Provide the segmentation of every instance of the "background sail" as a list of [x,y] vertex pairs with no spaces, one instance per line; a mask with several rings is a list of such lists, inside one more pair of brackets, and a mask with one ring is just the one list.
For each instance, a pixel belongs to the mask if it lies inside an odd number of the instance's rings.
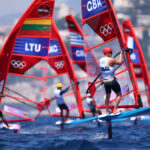
[[[69,56],[66,50],[62,40],[54,23],[52,19],[53,15],[54,4],[54,0],[35,0],[23,15],[18,22],[12,31],[8,39],[2,49],[0,57],[0,61],[4,63],[5,67],[0,67],[1,79],[1,91],[3,94],[7,94],[7,96],[2,98],[1,101],[2,108],[1,109],[6,115],[7,120],[12,121],[34,121],[39,115],[43,108],[45,110],[45,103],[48,111],[51,116],[60,116],[59,110],[57,106],[54,97],[54,90],[58,82],[62,82],[64,87],[70,86],[70,91],[65,96],[65,100],[69,107],[71,111],[69,116],[78,117],[82,117],[83,110],[82,109],[82,105],[79,88],[77,82],[75,74],[73,70]],[[50,100],[54,99],[53,101]]]
[[[50,66],[50,71],[48,71],[47,78],[47,88],[46,95],[47,99],[52,99],[50,98],[54,97],[54,89],[56,88],[56,84],[60,81],[63,85],[63,89],[64,88],[69,86],[70,88],[69,92],[64,95],[64,98],[66,103],[70,109],[70,117],[82,117],[83,113],[83,109],[80,92],[77,80],[73,67],[72,63],[66,48],[62,39],[61,38],[57,28],[54,21],[52,23],[52,30],[50,38],[50,45],[49,50],[50,48],[50,54],[48,58],[48,63]],[[51,116],[60,116],[60,111],[56,104],[56,102],[55,98],[47,104],[47,108]]]
[[[83,0],[81,1],[82,7],[82,19],[84,38],[89,44],[89,48],[88,46],[87,48],[85,44],[86,62],[88,75],[88,79],[90,83],[97,77],[96,72],[98,75],[101,71],[99,67],[96,66],[100,63],[99,62],[100,58],[104,56],[102,51],[104,47],[112,47],[113,51],[113,55],[117,60],[119,57],[120,51],[126,48],[119,24],[114,11],[110,0],[92,1],[87,0]],[[139,106],[138,102],[139,92],[135,77],[133,68],[132,67],[130,57],[128,53],[124,52],[123,61],[122,65],[118,66],[116,66],[116,77],[121,86],[122,93],[122,97],[121,101],[119,105],[120,108],[129,107],[137,107]],[[98,108],[104,108],[105,106],[104,102],[105,92],[101,76],[100,77],[94,84],[96,90],[94,94],[94,99]],[[114,98],[115,100],[116,95],[112,92],[110,104],[110,108],[113,108]],[[92,59],[91,54],[92,51],[95,55],[97,59]],[[94,67],[93,62],[94,61],[96,65]]]
[[[89,108],[86,101],[87,96],[86,91],[86,90],[88,86],[87,74],[85,56],[84,52],[84,48],[83,33],[79,25],[75,19],[72,15],[68,15],[67,17],[66,15],[66,20],[68,28],[69,34],[70,43],[72,58],[72,60],[74,68],[77,78],[77,80],[79,84],[80,92],[82,97],[82,101],[84,110],[84,112],[90,112]],[[94,57],[92,53],[91,55]],[[87,45],[89,44],[87,43],[86,43]]]
[[144,57],[142,49],[134,31],[134,29],[130,20],[124,20],[126,21],[122,21],[124,37],[125,37],[127,47],[133,49],[133,53],[131,55],[131,59],[134,69],[137,81],[138,81],[138,85],[142,96],[142,100],[145,106],[146,105],[150,105],[150,81],[148,71]]
[[73,63],[75,63],[82,69],[86,72],[86,65],[84,51],[83,35],[83,34],[80,28],[80,27],[73,16],[72,15],[68,15],[67,17],[66,15],[66,20],[68,27],[70,43],[71,50]]

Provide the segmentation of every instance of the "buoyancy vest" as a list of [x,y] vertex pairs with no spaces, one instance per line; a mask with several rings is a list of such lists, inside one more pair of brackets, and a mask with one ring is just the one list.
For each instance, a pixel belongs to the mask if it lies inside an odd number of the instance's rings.
[[64,100],[63,95],[64,94],[60,95],[61,91],[60,89],[55,89],[54,94],[54,95],[56,98],[56,103],[59,105],[64,104]]
[[109,80],[114,79],[115,69],[114,65],[113,68],[111,65],[110,67],[108,63],[111,58],[107,57],[103,57],[99,60],[100,66],[100,67],[103,79],[105,80]]

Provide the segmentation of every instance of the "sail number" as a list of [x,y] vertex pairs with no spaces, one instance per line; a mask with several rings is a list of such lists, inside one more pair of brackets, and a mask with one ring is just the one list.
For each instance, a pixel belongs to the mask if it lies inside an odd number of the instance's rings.
[[58,46],[56,45],[52,45],[54,46],[50,46],[48,54],[49,53],[54,53],[58,52]]
[[[37,53],[41,51],[41,46],[42,48],[41,44],[29,43],[25,43],[25,51],[36,52],[37,52]],[[57,45],[52,45],[54,46],[50,46],[49,51],[49,53],[54,53],[58,52],[58,49]]]
[[41,44],[31,43],[25,43],[25,51],[36,52],[37,52],[37,53],[41,51],[41,46],[42,48]]
[[80,50],[76,50],[76,56],[79,57],[83,57],[84,55],[84,51]]
[[102,7],[102,3],[101,0],[91,0],[87,2],[87,8],[88,12],[92,12],[91,11],[96,9],[100,7]]

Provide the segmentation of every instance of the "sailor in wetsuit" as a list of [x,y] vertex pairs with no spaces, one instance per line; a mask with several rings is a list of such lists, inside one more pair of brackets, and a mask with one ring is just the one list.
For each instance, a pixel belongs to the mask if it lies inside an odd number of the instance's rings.
[[[65,104],[63,94],[67,92],[69,88],[68,86],[66,89],[62,90],[62,85],[63,84],[59,83],[58,82],[57,87],[54,92],[54,96],[56,97],[56,102],[59,108],[60,108],[62,121],[63,122],[67,121],[67,119],[69,115],[69,110],[67,105]],[[66,119],[64,119],[63,112],[63,110],[66,110]]]
[[87,98],[86,99],[87,104],[90,110],[94,117],[96,113],[99,115],[101,115],[102,114],[100,110],[98,110],[95,106],[95,104],[90,93],[89,93]]
[[109,101],[111,93],[111,88],[116,94],[115,104],[114,106],[113,113],[117,113],[121,112],[117,109],[121,98],[121,89],[119,84],[116,79],[114,75],[115,73],[115,67],[113,66],[117,65],[121,65],[122,61],[122,53],[121,51],[119,60],[116,60],[116,59],[112,57],[112,49],[111,47],[107,47],[103,49],[103,52],[105,56],[103,57],[99,60],[100,64],[101,71],[103,79],[103,81],[106,93],[105,101],[106,113],[112,113],[109,110]]
[[9,126],[1,110],[0,112],[0,116],[5,125],[9,128]]

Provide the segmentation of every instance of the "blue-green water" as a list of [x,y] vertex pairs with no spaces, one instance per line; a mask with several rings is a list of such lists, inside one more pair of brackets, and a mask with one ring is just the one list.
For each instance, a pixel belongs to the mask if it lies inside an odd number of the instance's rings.
[[137,125],[135,125],[131,122],[126,121],[121,123],[112,123],[113,131],[113,138],[108,140],[107,133],[106,124],[104,123],[101,124],[101,127],[98,127],[96,122],[90,122],[74,126],[68,126],[63,130],[60,129],[59,126],[55,126],[55,121],[59,118],[53,118],[46,116],[41,116],[34,122],[29,122],[21,123],[22,129],[16,134],[12,132],[0,130],[0,150],[139,150],[150,149],[150,121],[144,122],[138,121]]

